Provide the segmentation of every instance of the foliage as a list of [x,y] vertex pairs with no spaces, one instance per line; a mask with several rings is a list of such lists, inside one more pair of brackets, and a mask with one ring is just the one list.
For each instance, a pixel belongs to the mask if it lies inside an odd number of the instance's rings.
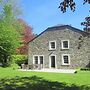
[[14,10],[15,6],[13,9],[13,5],[14,5],[12,1],[14,0],[8,0],[10,1],[5,0],[1,0],[0,5],[1,9],[0,7],[1,11],[0,12],[1,12],[0,17],[0,54],[1,52],[0,57],[0,62],[2,62],[5,66],[7,64],[10,58],[11,53],[12,54],[15,54],[16,48],[18,48],[20,45],[20,35],[17,31],[17,27],[20,27],[18,29],[22,30],[20,24],[15,23],[17,19],[15,18],[18,17],[14,15]]
[[24,28],[22,29],[24,29],[22,33],[21,33],[23,37],[22,36],[23,43],[27,43],[33,39],[34,38],[33,31],[32,32],[33,28],[27,24],[24,20],[20,19],[18,19],[19,23],[21,23],[22,24]]
[[25,63],[26,64],[28,62],[27,55],[12,55],[11,57],[12,67],[14,63],[14,66],[16,64],[20,66],[21,66],[21,64]]
[[13,69],[14,70],[20,69],[21,68],[18,64],[14,63],[10,63],[9,67]]
[[86,17],[85,20],[85,22],[82,22],[81,25],[85,26],[84,31],[89,32],[90,34],[90,17]]
[[81,68],[81,70],[86,71],[90,71],[90,68]]
[[65,1],[61,2],[59,7],[63,13],[67,11],[66,10],[69,6],[71,10],[74,11],[75,11],[75,7],[76,5],[74,1],[72,0],[63,0]]
[[[63,13],[67,11],[65,10],[70,7],[71,10],[74,11],[75,11],[75,9],[76,5],[75,0],[64,0],[60,3],[59,7]],[[90,0],[83,0],[83,4],[87,3],[90,4]]]
[[23,32],[21,32],[21,37],[22,35],[21,41],[22,39],[23,46],[19,47],[18,49],[18,53],[21,54],[27,54],[28,52],[28,44],[27,43],[33,39],[35,37],[32,31],[33,30],[32,27],[27,24],[24,20],[20,19],[18,19],[18,23],[22,24],[23,26]]

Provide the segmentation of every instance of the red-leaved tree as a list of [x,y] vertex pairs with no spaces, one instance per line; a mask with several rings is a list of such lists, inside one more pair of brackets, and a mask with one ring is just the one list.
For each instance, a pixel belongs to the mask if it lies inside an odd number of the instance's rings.
[[27,24],[24,20],[20,19],[18,19],[18,22],[22,24],[23,30],[23,32],[20,32],[22,37],[21,38],[21,42],[22,46],[18,48],[17,52],[18,50],[18,54],[27,54],[28,52],[28,44],[27,43],[29,42],[35,37],[32,30],[33,30],[33,28]]

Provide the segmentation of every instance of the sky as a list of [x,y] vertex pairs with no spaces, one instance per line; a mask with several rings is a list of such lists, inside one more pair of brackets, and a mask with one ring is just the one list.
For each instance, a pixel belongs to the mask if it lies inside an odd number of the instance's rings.
[[41,32],[45,30],[49,27],[55,26],[60,24],[69,25],[70,25],[79,29],[83,29],[83,26],[81,26],[81,22],[84,21],[84,20],[86,16],[90,16],[90,12],[89,11],[90,5],[88,4],[83,5],[83,0],[74,0],[78,2],[76,2],[77,7],[76,5],[76,11],[74,12],[72,12],[69,8],[66,13],[62,13],[58,7],[59,6],[59,2],[63,0],[23,0],[21,1],[23,14],[21,18],[25,21],[26,21],[28,25],[29,25],[33,28],[33,32],[36,34],[40,34]]

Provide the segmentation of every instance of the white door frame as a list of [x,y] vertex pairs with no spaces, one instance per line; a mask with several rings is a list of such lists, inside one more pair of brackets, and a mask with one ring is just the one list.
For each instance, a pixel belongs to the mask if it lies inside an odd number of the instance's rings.
[[51,56],[55,56],[55,68],[57,68],[56,61],[56,56],[57,55],[53,54],[49,56],[49,68],[53,68],[51,66]]

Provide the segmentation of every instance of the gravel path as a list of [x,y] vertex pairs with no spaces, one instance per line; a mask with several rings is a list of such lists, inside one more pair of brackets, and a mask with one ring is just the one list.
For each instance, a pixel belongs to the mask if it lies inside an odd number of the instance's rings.
[[19,69],[19,71],[29,71],[42,72],[47,72],[60,73],[73,73],[77,70],[71,69],[47,69],[35,70],[31,70],[23,69]]

